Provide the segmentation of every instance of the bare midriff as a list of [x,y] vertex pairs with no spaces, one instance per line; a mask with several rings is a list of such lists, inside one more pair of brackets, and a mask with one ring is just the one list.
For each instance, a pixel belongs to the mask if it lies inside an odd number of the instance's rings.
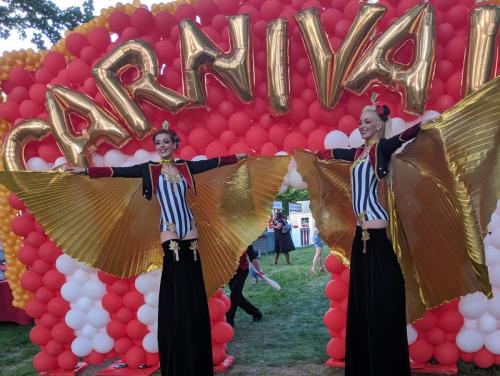
[[[160,233],[160,242],[163,243],[169,240],[178,239],[179,239],[179,235],[176,232],[172,231],[164,231]],[[197,239],[198,235],[197,228],[195,227],[189,231],[182,240],[188,240]]]
[[358,220],[357,225],[361,227],[363,229],[383,229],[388,227],[388,221],[384,219],[373,219],[375,220],[363,221],[364,222],[359,221]]

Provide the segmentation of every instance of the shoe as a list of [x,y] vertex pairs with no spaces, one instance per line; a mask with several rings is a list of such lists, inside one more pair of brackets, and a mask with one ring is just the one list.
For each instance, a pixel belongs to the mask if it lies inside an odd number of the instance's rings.
[[258,321],[262,320],[262,316],[263,317],[262,313],[258,313],[253,315],[253,320],[251,321]]
[[310,269],[309,273],[311,276],[315,276],[317,273],[314,269]]

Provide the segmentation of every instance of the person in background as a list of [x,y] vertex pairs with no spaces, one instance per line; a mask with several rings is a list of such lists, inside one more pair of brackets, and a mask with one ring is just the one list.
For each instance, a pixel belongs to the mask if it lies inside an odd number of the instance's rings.
[[249,261],[254,266],[258,274],[262,274],[260,263],[252,245],[249,245],[243,254],[240,259],[239,266],[235,274],[228,284],[231,291],[230,295],[231,305],[230,309],[226,314],[226,320],[230,325],[234,327],[234,318],[238,307],[242,308],[247,314],[251,315],[254,321],[258,321],[262,319],[262,315],[261,311],[245,298],[243,294],[243,288],[249,272]]
[[[258,272],[254,264],[255,263],[250,263],[249,266],[249,277],[252,279],[254,279],[254,284],[258,283],[261,278],[260,272]],[[256,258],[260,265],[260,251],[257,251],[256,254]]]
[[313,242],[315,246],[315,255],[313,259],[312,266],[310,270],[310,274],[312,275],[316,275],[317,273],[316,269],[319,267],[320,272],[325,272],[322,256],[323,247],[323,243],[320,237],[319,238],[318,230],[316,227],[314,230],[313,238]]
[[276,219],[274,224],[275,238],[275,244],[274,248],[275,254],[275,258],[274,265],[277,265],[280,254],[283,253],[285,257],[287,264],[291,265],[289,256],[289,252],[295,249],[291,236],[290,232],[291,228],[287,221],[285,215],[281,212],[276,213]]

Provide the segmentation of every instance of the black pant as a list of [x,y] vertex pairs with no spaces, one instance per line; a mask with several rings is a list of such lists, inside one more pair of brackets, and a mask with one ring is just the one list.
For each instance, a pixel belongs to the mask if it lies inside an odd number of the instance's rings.
[[231,304],[230,310],[226,314],[226,319],[229,324],[234,325],[234,319],[237,308],[240,307],[248,314],[252,316],[261,315],[261,311],[253,305],[244,297],[242,293],[245,282],[248,275],[248,269],[244,270],[238,268],[236,273],[233,277],[228,284],[230,288],[231,292],[230,296]]
[[192,240],[170,240],[162,244],[164,255],[159,297],[158,340],[161,372],[162,376],[213,376],[213,369],[211,338],[211,325],[199,253],[194,257]]

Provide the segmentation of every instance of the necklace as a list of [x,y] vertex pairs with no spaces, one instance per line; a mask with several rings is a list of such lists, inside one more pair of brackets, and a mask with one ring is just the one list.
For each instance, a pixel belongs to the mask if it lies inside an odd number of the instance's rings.
[[[176,184],[177,183],[179,183],[182,179],[182,178],[177,169],[171,164],[165,164],[163,165],[162,166],[161,173],[165,181]],[[174,185],[174,189],[176,192],[176,185]]]

